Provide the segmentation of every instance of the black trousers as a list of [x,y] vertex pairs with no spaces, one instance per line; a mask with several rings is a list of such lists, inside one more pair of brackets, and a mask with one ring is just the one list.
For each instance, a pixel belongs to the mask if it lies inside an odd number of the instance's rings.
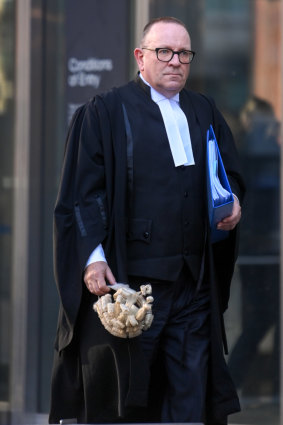
[[[151,281],[154,299],[153,306],[154,320],[150,329],[131,341],[113,337],[104,329],[92,307],[95,297],[87,293],[82,304],[82,309],[75,339],[70,346],[60,354],[55,353],[50,423],[58,423],[59,419],[76,418],[79,423],[150,422],[205,422],[205,409],[210,327],[209,322],[210,318],[209,285],[204,281],[198,293],[188,271],[184,269],[176,282]],[[127,391],[127,385],[130,380],[140,387],[140,394],[143,395],[143,382],[137,382],[141,374],[134,375],[137,368],[143,368],[145,362],[145,371],[150,368],[150,380],[147,405],[139,408],[126,406],[120,412],[116,407],[119,403],[119,398],[123,398]],[[126,376],[124,381],[118,382],[117,371],[119,365],[139,356],[136,342],[141,346],[142,355],[131,372],[134,376]],[[142,277],[130,277],[130,286],[136,289],[149,280]],[[105,344],[105,338],[109,338],[110,345]],[[225,425],[225,417],[223,423],[206,425]],[[135,353],[132,357],[128,355],[131,351]],[[110,390],[114,388],[119,388],[114,392]],[[144,381],[148,378],[145,372]]]
[[[165,282],[151,281],[154,300],[153,306],[154,320],[151,328],[142,334],[141,339],[142,348],[151,369],[151,379],[147,415],[147,422],[203,422],[205,417],[205,409],[208,359],[209,351],[209,336],[210,328],[209,324],[210,308],[209,285],[205,281],[196,294],[196,284],[192,280],[188,270],[184,269],[176,282]],[[136,288],[141,283],[145,282],[145,278],[139,278],[131,277],[131,285]]]

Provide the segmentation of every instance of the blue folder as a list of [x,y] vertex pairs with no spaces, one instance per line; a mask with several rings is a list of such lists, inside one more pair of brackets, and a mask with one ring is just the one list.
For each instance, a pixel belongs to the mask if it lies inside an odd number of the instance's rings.
[[228,237],[229,233],[228,231],[218,230],[216,226],[219,221],[231,214],[233,207],[234,198],[230,186],[222,160],[212,125],[211,124],[207,132],[207,184],[208,208],[211,232],[211,239],[212,243],[220,241]]

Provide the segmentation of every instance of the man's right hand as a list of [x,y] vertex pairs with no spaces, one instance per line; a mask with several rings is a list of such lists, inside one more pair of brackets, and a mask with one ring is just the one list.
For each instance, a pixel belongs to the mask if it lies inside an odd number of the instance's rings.
[[90,292],[99,296],[104,295],[110,291],[109,287],[107,286],[106,281],[110,284],[115,284],[116,280],[110,268],[106,262],[102,261],[98,261],[88,265],[85,270],[84,277],[84,281],[87,287]]

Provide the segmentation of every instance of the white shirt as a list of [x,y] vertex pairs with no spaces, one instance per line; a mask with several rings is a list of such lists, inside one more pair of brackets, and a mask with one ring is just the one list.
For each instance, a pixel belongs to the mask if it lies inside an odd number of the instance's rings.
[[[192,148],[189,128],[187,119],[179,104],[179,93],[169,99],[151,87],[151,97],[154,102],[156,102],[159,107],[163,120],[175,166],[185,165],[187,166],[195,164]],[[147,83],[141,75],[142,80],[147,84]]]

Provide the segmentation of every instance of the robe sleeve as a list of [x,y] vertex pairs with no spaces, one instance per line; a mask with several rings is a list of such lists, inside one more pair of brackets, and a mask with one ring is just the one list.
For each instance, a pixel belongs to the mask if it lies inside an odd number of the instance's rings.
[[70,342],[81,300],[84,267],[90,254],[97,245],[103,242],[107,235],[107,223],[108,217],[105,190],[104,160],[102,143],[100,135],[100,126],[98,114],[95,105],[95,101],[92,100],[77,111],[71,123],[67,138],[66,144],[60,185],[54,213],[54,272],[61,303],[59,320],[60,326],[57,344],[59,348],[63,348]]

